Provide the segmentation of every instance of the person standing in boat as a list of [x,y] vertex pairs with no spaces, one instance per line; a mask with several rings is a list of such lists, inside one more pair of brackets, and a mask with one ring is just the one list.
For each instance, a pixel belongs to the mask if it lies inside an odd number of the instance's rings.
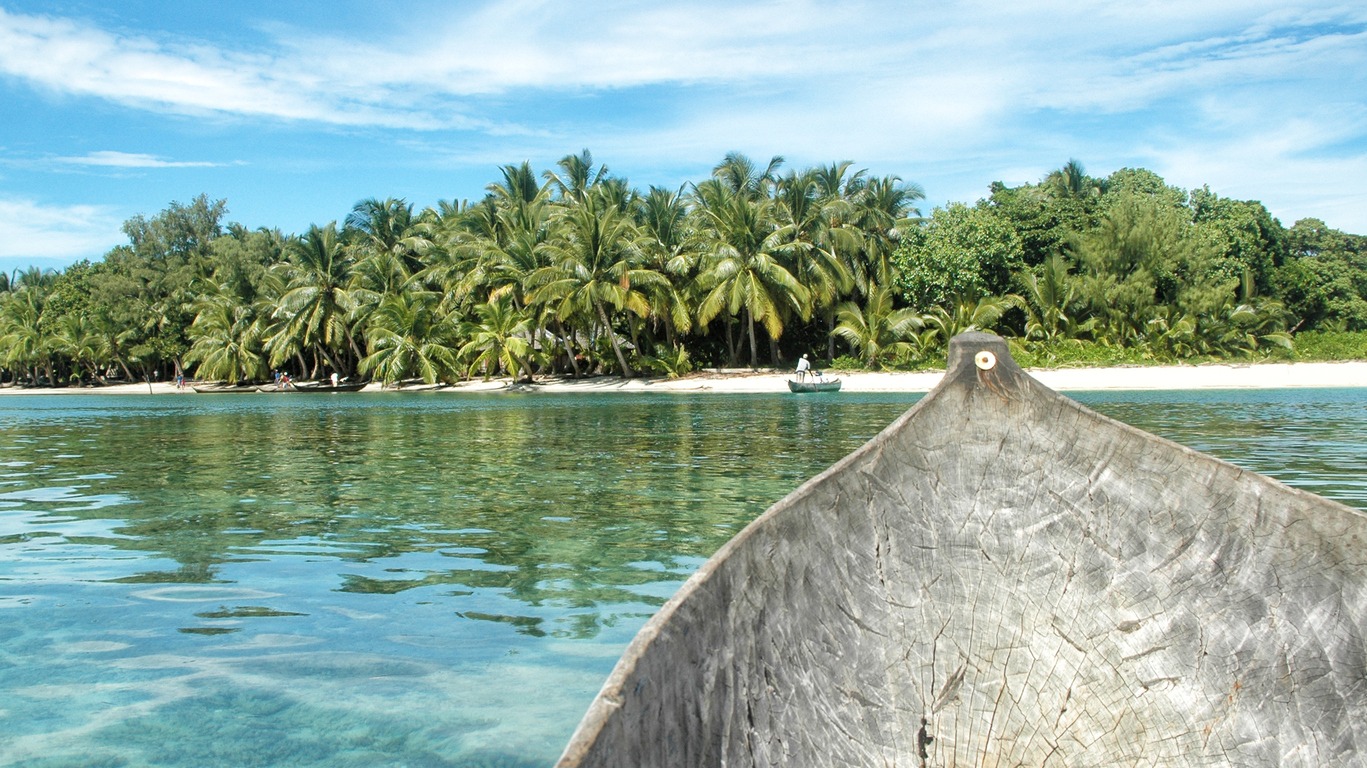
[[808,355],[805,352],[797,362],[796,375],[798,381],[804,381],[810,369],[810,363]]

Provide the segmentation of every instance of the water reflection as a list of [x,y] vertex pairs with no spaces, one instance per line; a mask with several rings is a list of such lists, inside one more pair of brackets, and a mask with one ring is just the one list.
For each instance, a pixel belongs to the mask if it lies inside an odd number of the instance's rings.
[[[550,763],[634,631],[703,560],[764,508],[877,433],[918,396],[838,396],[430,396],[101,398],[0,398],[0,693],[0,726],[8,736],[0,764],[543,765]],[[1078,396],[1106,414],[1366,509],[1363,390],[1280,393],[1167,393]]]

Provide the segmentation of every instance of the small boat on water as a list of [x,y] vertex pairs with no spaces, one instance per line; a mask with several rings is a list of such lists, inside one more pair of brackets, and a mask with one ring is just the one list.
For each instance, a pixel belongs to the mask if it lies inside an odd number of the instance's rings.
[[788,378],[787,382],[790,392],[797,393],[838,392],[841,387],[841,379],[810,378],[802,381]]
[[590,706],[557,765],[576,767],[837,765],[958,766],[1308,766],[1361,764],[1367,749],[1367,515],[1106,418],[1043,386],[1017,367],[1001,338],[972,332],[952,340],[947,373],[935,389],[871,441],[770,508],[707,561],[638,633]]

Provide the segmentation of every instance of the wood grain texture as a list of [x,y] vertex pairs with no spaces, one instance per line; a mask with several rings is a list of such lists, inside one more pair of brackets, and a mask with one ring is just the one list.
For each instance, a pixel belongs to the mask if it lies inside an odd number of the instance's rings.
[[[595,700],[558,765],[583,766],[1279,766],[1353,765],[1367,740],[1367,516],[1113,421],[1039,385],[1013,363],[1001,338],[966,333],[951,344],[949,370],[939,387],[871,442],[772,507],[715,555],[639,633]],[[972,358],[986,349],[997,365],[982,371]]]

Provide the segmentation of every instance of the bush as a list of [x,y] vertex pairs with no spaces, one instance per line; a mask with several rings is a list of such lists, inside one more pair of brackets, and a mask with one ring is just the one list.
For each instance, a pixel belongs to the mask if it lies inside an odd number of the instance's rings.
[[1063,368],[1108,367],[1131,365],[1153,365],[1163,363],[1149,350],[1143,348],[1114,346],[1079,340],[1067,340],[1051,342],[1026,341],[1019,338],[1008,339],[1013,359],[1023,368]]
[[1328,361],[1367,360],[1367,332],[1359,331],[1308,331],[1297,334],[1294,339],[1293,359],[1299,361]]
[[866,369],[865,361],[848,355],[841,355],[834,358],[831,362],[829,368],[835,370],[857,371]]

